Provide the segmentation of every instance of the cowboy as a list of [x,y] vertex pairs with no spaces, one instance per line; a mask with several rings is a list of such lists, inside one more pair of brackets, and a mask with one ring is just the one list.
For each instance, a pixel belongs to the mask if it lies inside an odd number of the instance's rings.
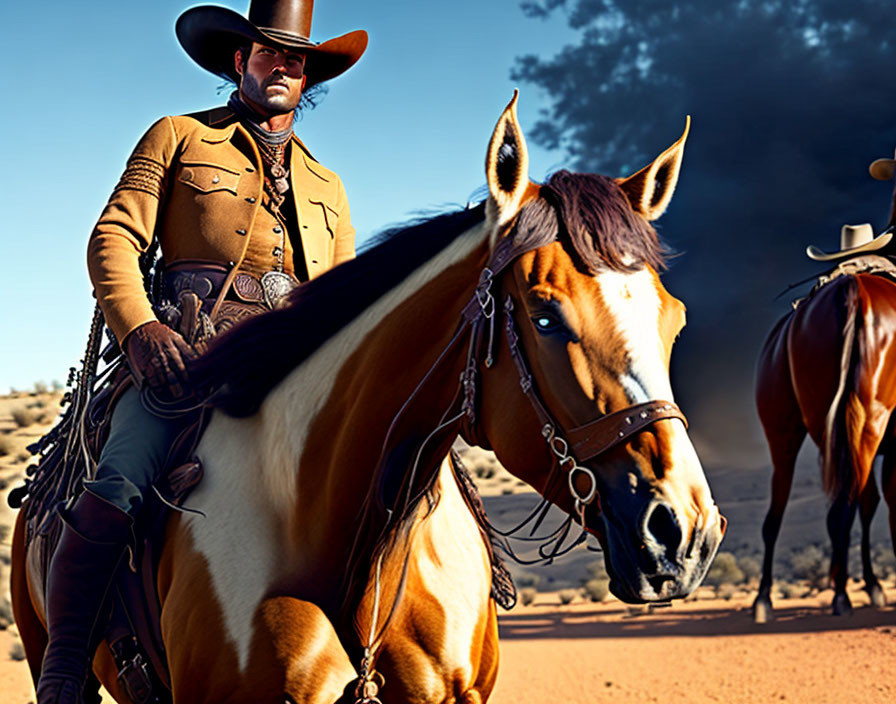
[[[291,128],[304,92],[348,70],[366,50],[367,33],[358,30],[319,44],[309,40],[313,0],[251,0],[247,18],[225,8],[204,5],[185,11],[176,22],[176,34],[186,53],[202,67],[237,84],[226,107],[158,120],[138,143],[89,240],[88,265],[96,296],[108,326],[123,349],[136,384],[115,405],[109,435],[94,475],[75,502],[61,511],[62,533],[50,567],[46,608],[49,639],[37,692],[38,703],[81,702],[91,655],[89,648],[108,587],[132,539],[133,521],[146,493],[162,471],[170,445],[182,427],[182,421],[161,419],[144,408],[136,386],[147,388],[160,398],[177,398],[184,394],[186,362],[205,341],[240,317],[276,307],[293,287],[354,256],[354,237],[345,190],[338,176],[317,162]],[[164,264],[160,296],[151,302],[145,291],[140,261],[158,243]]]

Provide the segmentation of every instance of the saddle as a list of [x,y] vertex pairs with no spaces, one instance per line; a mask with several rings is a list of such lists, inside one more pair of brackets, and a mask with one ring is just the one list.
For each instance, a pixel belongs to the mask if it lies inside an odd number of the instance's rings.
[[793,300],[792,305],[794,310],[805,301],[810,299],[817,291],[841,276],[848,275],[869,274],[883,276],[896,282],[896,262],[886,256],[875,254],[867,254],[846,259],[833,268],[817,277],[814,285],[807,295]]
[[[153,491],[147,495],[135,525],[136,544],[132,546],[128,568],[122,568],[110,591],[108,628],[97,637],[108,642],[119,671],[118,678],[134,704],[170,701],[170,682],[160,627],[160,602],[156,588],[156,571],[163,543],[165,527],[172,511],[180,510],[188,494],[202,479],[202,467],[192,454],[210,415],[201,406],[180,410],[177,403],[144,397],[144,402],[156,412],[166,410],[181,417],[182,428]],[[68,383],[73,390],[62,401],[68,408],[58,425],[28,449],[41,459],[29,468],[25,486],[12,491],[9,501],[13,507],[22,507],[26,518],[26,543],[31,557],[31,568],[45,588],[50,561],[62,528],[56,508],[81,493],[81,480],[90,475],[109,435],[112,413],[118,400],[134,383],[117,342],[113,338],[103,353],[99,351],[104,321],[97,307],[81,372],[73,369]],[[174,329],[200,353],[212,338],[244,319],[278,307],[298,283],[284,274],[261,279],[214,264],[191,262],[169,268],[159,267],[150,288],[157,318]],[[96,374],[99,360],[108,364],[102,373]]]
[[[108,618],[106,627],[97,637],[94,647],[104,640],[108,642],[118,670],[118,679],[134,704],[160,704],[170,701],[170,682],[160,627],[160,601],[156,587],[157,569],[168,519],[173,511],[180,510],[192,489],[202,480],[202,466],[192,455],[196,441],[201,435],[209,414],[198,412],[184,419],[184,426],[169,454],[168,466],[146,498],[135,524],[136,543],[131,546],[130,559],[122,566],[111,587],[109,602],[106,606]],[[33,489],[29,489],[29,499],[23,509],[26,514],[26,542],[30,557],[29,569],[36,571],[45,590],[50,561],[63,526],[56,509],[60,502],[44,496],[32,496]],[[108,433],[110,420],[115,403],[133,383],[125,367],[121,367],[115,378],[93,400],[88,410],[90,432],[85,442],[92,457],[98,457]],[[57,459],[52,451],[37,466],[44,471],[62,468],[46,466],[47,460]]]

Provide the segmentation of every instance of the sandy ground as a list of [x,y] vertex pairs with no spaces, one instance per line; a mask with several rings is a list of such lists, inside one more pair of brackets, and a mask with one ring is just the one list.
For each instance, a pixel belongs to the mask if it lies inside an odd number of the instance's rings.
[[[500,615],[501,665],[497,686],[491,701],[495,704],[561,702],[689,702],[759,703],[785,701],[819,704],[848,701],[891,704],[896,698],[896,607],[872,610],[857,584],[851,596],[856,609],[852,617],[829,616],[830,590],[797,599],[776,600],[776,620],[761,627],[753,624],[748,610],[754,594],[743,590],[728,600],[713,597],[713,589],[702,587],[696,599],[660,609],[632,608],[612,599],[600,604],[584,601],[580,595],[569,605],[561,605],[557,589],[579,585],[599,556],[579,549],[551,566],[516,574],[538,580],[540,590],[533,604]],[[44,402],[38,411],[55,408],[56,397],[22,395],[15,398],[0,397],[0,437],[6,437],[10,448],[0,459],[0,621],[0,704],[23,704],[35,698],[14,625],[5,625],[3,614],[7,612],[9,535],[2,527],[11,527],[15,515],[6,504],[6,493],[21,480],[28,462],[23,447],[41,435],[48,425],[17,428],[10,415],[13,409]],[[760,488],[768,478],[733,472],[709,478],[726,514],[743,515],[740,536],[728,549],[758,547],[754,538],[767,501]],[[473,449],[467,463],[488,466],[478,479],[491,519],[505,527],[529,511],[537,497],[526,486],[499,468],[491,458]],[[824,504],[806,483],[805,504],[820,503],[810,523],[803,511],[797,511],[788,526],[794,540],[824,543],[827,538],[815,529]],[[896,605],[896,583],[887,583],[888,602]]]
[[[828,615],[832,592],[825,591],[812,598],[778,601],[776,620],[763,626],[753,624],[749,610],[752,596],[685,602],[647,613],[632,610],[619,602],[596,605],[582,602],[560,607],[551,595],[545,595],[528,607],[519,607],[501,617],[501,664],[497,686],[491,701],[497,704],[523,704],[561,701],[573,703],[614,702],[632,704],[638,702],[755,704],[781,701],[817,704],[853,701],[869,704],[892,703],[896,697],[896,608],[879,610],[858,607],[868,603],[862,592],[851,595],[856,608],[851,618]],[[889,603],[896,601],[896,589],[888,589]]]

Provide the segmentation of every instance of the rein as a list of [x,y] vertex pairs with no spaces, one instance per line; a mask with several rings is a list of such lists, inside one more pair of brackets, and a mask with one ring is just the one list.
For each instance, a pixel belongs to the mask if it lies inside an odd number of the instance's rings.
[[[592,470],[580,464],[600,455],[661,420],[677,418],[687,425],[686,417],[674,402],[657,400],[636,404],[568,430],[564,429],[549,412],[538,391],[522,348],[513,315],[513,301],[508,294],[503,307],[505,337],[518,374],[521,390],[529,401],[541,425],[541,432],[554,460],[543,493],[545,501],[544,511],[540,505],[532,515],[541,512],[533,531],[538,527],[547,510],[547,501],[557,503],[564,496],[564,484],[574,499],[574,511],[582,527],[582,534],[566,551],[583,541],[586,533],[584,512],[587,506],[595,502],[600,511],[600,499],[597,480]],[[410,493],[424,448],[433,438],[457,434],[462,423],[476,435],[477,376],[481,363],[487,370],[494,365],[495,324],[498,311],[492,288],[495,280],[522,255],[558,240],[559,231],[552,231],[550,236],[518,244],[510,234],[500,240],[481,273],[473,295],[464,307],[455,333],[394,418],[386,435],[380,460],[381,466],[393,433],[410,402],[463,338],[466,328],[470,328],[470,339],[458,390],[439,426],[427,436],[417,453],[406,484]],[[355,690],[355,704],[379,704],[378,691],[383,682],[382,676],[373,669],[373,661],[403,594],[410,554],[407,550],[399,586],[387,616],[377,632],[381,595],[380,572],[382,553],[377,556],[375,575],[375,598],[370,629]],[[552,559],[557,556],[570,528],[571,520],[548,536],[557,540],[553,553],[541,558]],[[404,511],[386,507],[386,527],[404,517]],[[460,412],[451,413],[458,396],[462,398]],[[580,476],[588,480],[586,492],[579,489]],[[483,337],[488,334],[484,360],[481,351]],[[416,503],[408,498],[403,509]]]

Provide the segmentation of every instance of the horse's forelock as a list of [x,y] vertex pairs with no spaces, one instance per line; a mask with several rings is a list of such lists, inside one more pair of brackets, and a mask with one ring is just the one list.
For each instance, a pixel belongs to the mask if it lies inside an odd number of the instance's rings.
[[[576,174],[563,170],[555,173],[541,189],[541,198],[526,206],[518,222],[518,228],[532,228],[534,233],[526,236],[540,236],[537,231],[545,227],[557,227],[557,214],[562,223],[560,239],[568,239],[577,258],[590,275],[607,268],[619,271],[635,271],[646,264],[658,271],[665,269],[665,259],[669,251],[659,239],[655,230],[644,218],[634,211],[627,197],[614,180],[597,174]],[[548,203],[556,213],[552,218],[548,213]]]

